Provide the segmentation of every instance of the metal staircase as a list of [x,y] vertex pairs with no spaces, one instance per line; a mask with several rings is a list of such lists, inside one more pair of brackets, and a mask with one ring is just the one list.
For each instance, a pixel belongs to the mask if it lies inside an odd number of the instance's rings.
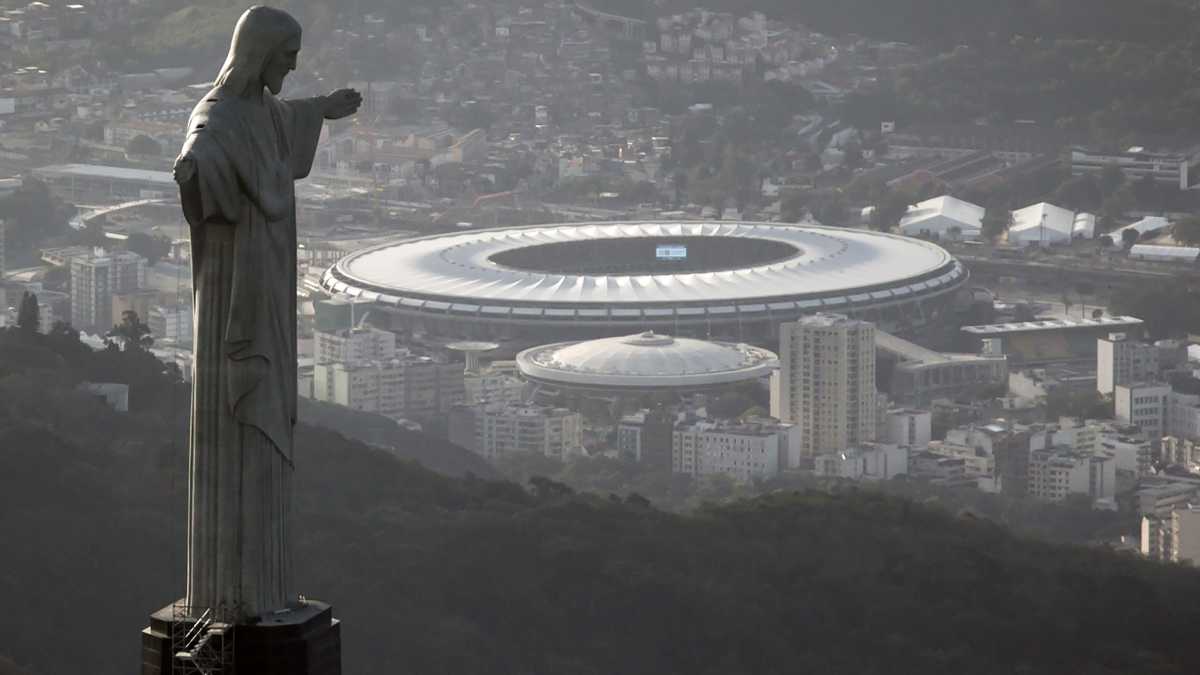
[[176,604],[172,633],[172,675],[231,675],[234,671],[234,630],[232,625],[218,620],[213,608],[207,608],[197,616],[186,607]]

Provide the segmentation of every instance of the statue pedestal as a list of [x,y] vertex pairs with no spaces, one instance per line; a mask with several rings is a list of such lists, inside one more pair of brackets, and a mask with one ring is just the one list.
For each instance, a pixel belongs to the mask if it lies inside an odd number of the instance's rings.
[[195,624],[193,620],[182,621],[174,603],[151,615],[150,624],[142,633],[142,675],[169,675],[173,673],[204,672],[197,666],[206,665],[216,673],[252,673],[256,675],[341,675],[340,622],[332,617],[332,606],[311,600],[285,611],[263,615],[254,623],[243,623],[226,627],[217,623],[196,632],[209,635],[206,640],[202,635],[191,641],[192,660],[176,659],[173,670],[172,658],[183,644],[183,637]]

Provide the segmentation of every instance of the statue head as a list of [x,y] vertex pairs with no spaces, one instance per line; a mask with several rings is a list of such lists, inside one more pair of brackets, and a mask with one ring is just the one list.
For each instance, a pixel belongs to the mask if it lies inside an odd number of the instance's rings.
[[227,90],[235,95],[256,94],[265,86],[274,95],[279,94],[284,79],[288,73],[296,68],[296,59],[300,48],[302,31],[299,23],[285,11],[270,7],[254,6],[242,14],[235,28],[227,58],[215,82],[215,86]]

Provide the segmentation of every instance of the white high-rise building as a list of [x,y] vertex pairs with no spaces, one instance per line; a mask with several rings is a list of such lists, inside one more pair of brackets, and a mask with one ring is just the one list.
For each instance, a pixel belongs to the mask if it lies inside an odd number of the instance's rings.
[[488,403],[517,404],[525,402],[527,383],[519,377],[515,361],[498,361],[476,370],[468,370],[464,372],[464,401],[469,405]]
[[887,412],[885,435],[881,440],[888,443],[920,450],[926,449],[932,439],[932,415],[930,411],[905,409],[892,409]]
[[448,412],[450,408],[462,402],[463,382],[461,366],[457,364],[439,364],[427,358],[407,358],[388,361],[321,363],[315,365],[313,371],[313,398],[358,410],[374,412],[396,419],[426,419]]
[[741,481],[775,476],[790,455],[798,455],[800,438],[799,428],[791,424],[759,423],[738,424],[704,421],[676,426],[672,440],[672,468],[674,472],[696,476],[727,474]]
[[119,293],[126,293],[143,287],[145,283],[146,259],[132,252],[109,252],[97,247],[86,255],[70,258],[71,322],[75,328],[108,331],[116,322],[112,314],[112,295]]
[[1119,384],[1114,387],[1115,410],[1115,419],[1120,423],[1138,427],[1149,439],[1158,439],[1167,434],[1167,417],[1169,412],[1172,390],[1169,385],[1158,383],[1142,383],[1140,384]]
[[875,385],[875,326],[840,315],[814,315],[793,323],[782,323],[780,330],[780,368],[772,378],[771,393],[771,414],[782,421],[797,425],[801,431],[801,455],[811,457],[825,453],[841,451],[861,443],[875,441],[877,429],[877,395]]
[[396,337],[394,333],[367,326],[357,328],[332,331],[314,331],[314,356],[316,364],[335,363],[362,363],[374,361],[388,361],[397,357]]
[[1029,475],[1028,487],[1030,496],[1047,501],[1058,502],[1065,501],[1070,494],[1087,495],[1094,500],[1111,500],[1115,493],[1115,483],[1116,459],[1105,454],[1087,454],[1064,448],[1048,448],[1030,452],[1028,469]]
[[1173,391],[1169,397],[1169,407],[1167,412],[1166,435],[1192,441],[1200,440],[1200,396]]
[[6,235],[7,233],[5,220],[0,219],[0,280],[3,280],[6,269]]
[[183,304],[171,307],[155,306],[151,309],[146,321],[155,339],[173,342],[177,344],[191,344],[193,337],[193,309],[191,305]]
[[816,457],[814,465],[814,474],[820,476],[872,481],[889,480],[899,475],[908,474],[909,448],[892,444],[876,444],[872,443],[852,448],[845,451],[824,454]]
[[1097,340],[1097,390],[1103,395],[1113,395],[1116,386],[1147,381],[1154,378],[1158,371],[1159,350],[1154,345],[1142,343],[1132,339],[1126,333],[1113,333]]
[[563,460],[583,453],[582,434],[582,415],[567,409],[532,405],[513,405],[494,404],[482,406],[457,406],[450,414],[450,441],[492,460],[514,453],[533,453]]
[[1146,515],[1142,517],[1140,550],[1145,555],[1153,559],[1172,562],[1200,563],[1200,506],[1188,504],[1175,509],[1164,515]]

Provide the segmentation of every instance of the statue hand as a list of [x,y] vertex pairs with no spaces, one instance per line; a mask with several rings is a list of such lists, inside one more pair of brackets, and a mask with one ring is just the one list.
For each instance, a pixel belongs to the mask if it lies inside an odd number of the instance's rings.
[[340,89],[323,98],[323,115],[325,119],[334,120],[343,118],[356,113],[362,102],[362,95],[354,89]]
[[191,154],[184,154],[176,159],[173,169],[173,175],[176,182],[180,184],[190,181],[196,175],[196,168],[195,161]]

